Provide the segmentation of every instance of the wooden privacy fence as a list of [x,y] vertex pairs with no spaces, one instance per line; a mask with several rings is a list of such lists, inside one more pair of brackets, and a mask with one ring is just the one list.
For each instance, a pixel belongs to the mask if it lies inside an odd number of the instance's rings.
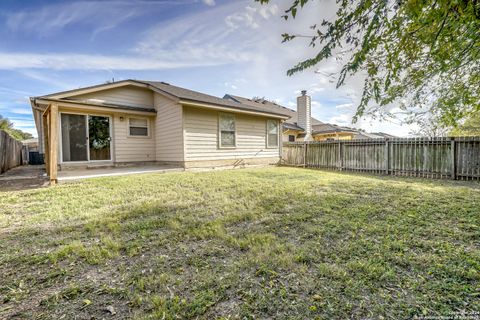
[[431,178],[469,180],[473,179],[480,180],[480,137],[464,137],[452,138],[439,137],[435,138],[404,138],[382,139],[370,139],[334,141],[284,143],[282,151],[282,164],[286,165],[339,170],[367,172],[391,175],[413,176]]
[[19,141],[13,138],[4,131],[0,130],[0,174],[12,168],[23,164],[23,160],[29,158],[26,155],[26,148],[23,148],[23,144]]

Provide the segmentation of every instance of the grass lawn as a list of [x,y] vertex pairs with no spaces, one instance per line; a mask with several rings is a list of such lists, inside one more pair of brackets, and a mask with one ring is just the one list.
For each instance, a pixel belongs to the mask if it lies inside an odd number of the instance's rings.
[[0,318],[52,319],[133,318],[148,319],[207,318],[235,319],[244,318],[306,319],[359,318],[408,318],[425,315],[443,315],[459,311],[480,311],[480,184],[474,183],[369,176],[289,168],[269,168],[213,172],[156,174],[92,179],[41,189],[0,193]]

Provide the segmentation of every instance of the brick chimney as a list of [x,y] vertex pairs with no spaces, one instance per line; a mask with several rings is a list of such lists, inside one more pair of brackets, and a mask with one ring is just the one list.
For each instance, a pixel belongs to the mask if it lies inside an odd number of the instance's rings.
[[312,134],[311,136],[312,131],[311,126],[311,97],[306,94],[307,93],[306,89],[301,91],[301,96],[297,97],[297,106],[298,120],[297,125],[305,130],[306,137],[305,135],[304,141],[312,141],[313,139]]

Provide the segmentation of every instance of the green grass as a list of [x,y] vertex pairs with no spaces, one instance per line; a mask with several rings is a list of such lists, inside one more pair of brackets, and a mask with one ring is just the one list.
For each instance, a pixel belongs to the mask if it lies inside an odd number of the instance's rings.
[[453,312],[480,311],[480,185],[474,183],[368,176],[286,168],[270,168],[214,172],[157,174],[93,179],[41,189],[0,193],[0,318],[50,319],[69,318],[207,319],[274,318],[278,319],[385,318],[395,319],[426,315],[447,315]]

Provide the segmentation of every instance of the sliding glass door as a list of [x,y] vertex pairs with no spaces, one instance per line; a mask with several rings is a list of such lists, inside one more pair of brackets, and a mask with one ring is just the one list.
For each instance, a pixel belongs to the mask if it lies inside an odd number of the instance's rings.
[[61,113],[62,152],[63,162],[78,161],[88,161],[87,138],[87,125],[85,119],[85,115],[67,114]]
[[97,116],[73,114],[61,113],[61,120],[62,146],[62,158],[63,162],[85,161],[92,161],[111,160],[111,150],[110,117],[104,116]]
[[102,116],[88,116],[89,138],[89,153],[91,161],[98,160],[110,160],[110,154],[111,156],[110,147],[110,118]]

